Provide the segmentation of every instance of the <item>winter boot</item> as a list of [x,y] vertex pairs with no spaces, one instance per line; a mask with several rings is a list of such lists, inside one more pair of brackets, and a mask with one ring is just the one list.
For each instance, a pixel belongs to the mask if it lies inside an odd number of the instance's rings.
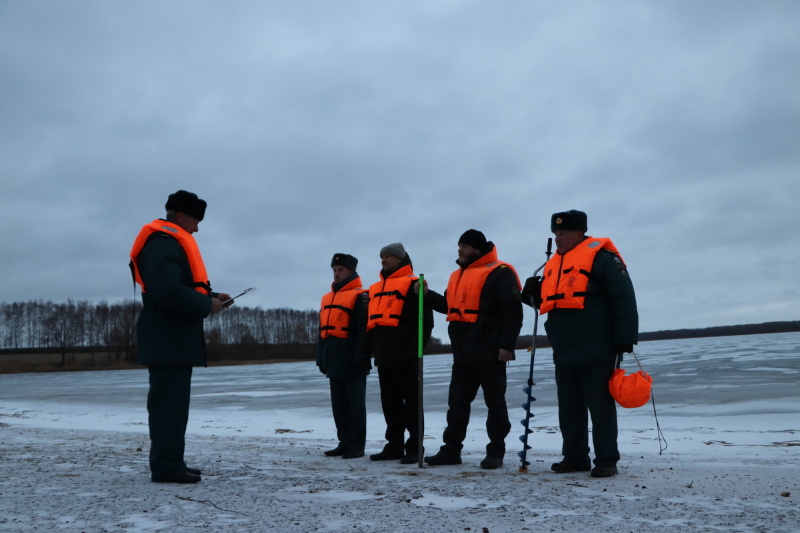
[[462,463],[460,453],[455,453],[442,446],[437,454],[424,458],[424,462],[432,466],[449,465],[458,465]]

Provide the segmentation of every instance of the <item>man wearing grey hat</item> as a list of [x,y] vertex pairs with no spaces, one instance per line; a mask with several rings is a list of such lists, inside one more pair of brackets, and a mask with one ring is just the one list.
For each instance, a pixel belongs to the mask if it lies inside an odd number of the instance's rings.
[[425,458],[425,462],[431,465],[461,465],[461,452],[469,421],[471,404],[479,389],[483,390],[484,401],[488,409],[486,425],[489,441],[486,447],[486,456],[479,465],[487,470],[502,467],[505,450],[505,439],[511,428],[505,399],[506,385],[506,362],[514,359],[514,351],[523,316],[520,300],[520,283],[514,268],[509,264],[498,260],[495,244],[487,240],[482,232],[470,228],[458,239],[458,269],[452,273],[445,294],[441,295],[424,286],[426,306],[447,315],[448,329],[454,356],[448,399],[447,425],[443,435],[444,444],[436,454]]
[[[632,352],[638,337],[638,315],[634,290],[625,264],[619,252],[610,239],[589,237],[586,213],[574,210],[552,214],[550,230],[554,233],[557,250],[545,265],[542,278],[532,277],[527,280],[523,292],[523,301],[548,316],[545,326],[553,351],[563,459],[550,467],[557,473],[591,471],[591,477],[610,477],[618,473],[617,419],[615,402],[610,393],[608,383],[613,371],[624,354]],[[591,467],[587,410],[592,422],[592,441],[595,455],[594,468]]]
[[[414,275],[411,260],[402,243],[394,243],[381,248],[380,255],[382,267],[379,281],[370,287],[367,328],[369,351],[374,357],[378,372],[382,408],[387,427],[385,434],[387,442],[381,452],[369,456],[372,461],[389,460],[399,460],[403,464],[418,464],[419,409],[418,396],[418,343],[419,313],[412,285],[419,279]],[[433,316],[431,310],[424,312],[423,327],[423,343],[428,344],[433,327]],[[404,441],[406,430],[410,436]]]
[[354,256],[337,252],[332,258],[333,283],[330,291],[322,297],[320,312],[320,333],[317,345],[317,367],[329,378],[332,410],[337,432],[338,446],[323,453],[328,457],[340,456],[344,459],[363,457],[366,437],[366,408],[365,403],[366,379],[370,369],[370,358],[365,346],[368,295],[356,270],[358,261]]
[[169,196],[166,205],[166,220],[158,219],[144,226],[135,240],[130,256],[134,281],[141,285],[143,306],[137,321],[137,356],[139,364],[148,365],[150,387],[147,400],[151,446],[149,458],[152,482],[195,483],[201,480],[199,469],[188,468],[184,460],[185,432],[188,422],[192,366],[206,366],[206,355],[203,334],[203,319],[222,310],[230,298],[229,294],[212,292],[198,246],[192,234],[198,231],[198,224],[203,220],[207,204],[194,193],[180,190]]

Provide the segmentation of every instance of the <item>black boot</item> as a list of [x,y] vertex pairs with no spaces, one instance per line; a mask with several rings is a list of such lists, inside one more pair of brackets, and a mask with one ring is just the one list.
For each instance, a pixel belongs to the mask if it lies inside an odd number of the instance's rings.
[[458,465],[462,463],[460,453],[455,453],[442,446],[437,454],[424,458],[424,462],[432,466],[447,465]]
[[370,455],[370,460],[375,461],[395,460],[402,459],[404,456],[403,447],[393,447],[387,444],[381,452],[377,454]]
[[485,458],[480,462],[480,467],[486,469],[496,469],[502,467],[503,463],[503,457],[494,455],[487,454]]
[[330,457],[334,457],[343,455],[347,450],[347,447],[340,442],[334,449],[328,450],[324,452],[324,455]]

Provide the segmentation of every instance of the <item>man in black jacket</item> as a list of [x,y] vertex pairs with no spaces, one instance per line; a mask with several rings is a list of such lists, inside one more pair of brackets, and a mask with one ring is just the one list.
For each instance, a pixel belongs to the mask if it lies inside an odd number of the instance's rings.
[[458,242],[458,269],[452,273],[444,296],[425,287],[425,303],[434,310],[446,314],[454,358],[448,401],[447,424],[443,437],[444,444],[437,454],[424,458],[429,465],[452,465],[461,463],[461,451],[469,422],[470,406],[481,387],[488,410],[486,426],[490,442],[486,447],[486,456],[480,463],[481,468],[494,469],[502,466],[505,452],[505,438],[511,429],[505,400],[506,384],[506,363],[514,358],[514,350],[522,323],[522,308],[520,302],[520,283],[514,268],[509,264],[498,260],[495,246],[479,231],[470,229],[461,236]]
[[[545,326],[553,351],[558,401],[559,421],[563,444],[562,448],[563,460],[552,465],[551,470],[562,473],[591,470],[591,477],[609,477],[618,473],[617,463],[620,458],[617,443],[618,428],[615,403],[609,391],[608,383],[614,369],[624,354],[631,352],[638,339],[638,314],[633,286],[621,255],[609,238],[586,237],[587,217],[583,211],[572,210],[553,214],[551,218],[551,230],[555,235],[557,251],[545,266],[541,281],[536,277],[526,279],[523,302],[532,303],[548,316]],[[593,469],[589,458],[589,412],[592,422],[591,435],[595,456]]]
[[370,358],[365,346],[368,294],[362,287],[360,276],[356,272],[358,261],[353,255],[338,253],[332,257],[333,281],[330,292],[323,296],[320,311],[320,334],[317,346],[317,365],[322,373],[328,377],[330,384],[332,410],[337,432],[338,446],[325,452],[326,457],[340,456],[344,459],[363,457],[366,437],[366,408],[365,403],[366,379],[370,369]]
[[[380,255],[382,267],[379,281],[371,286],[369,292],[370,300],[368,310],[368,345],[378,370],[382,408],[387,427],[385,434],[387,442],[381,452],[369,456],[372,461],[399,460],[403,464],[418,464],[419,412],[418,392],[419,336],[419,305],[412,286],[418,278],[414,275],[411,260],[402,243],[393,243],[381,248]],[[429,341],[433,327],[433,313],[426,309],[423,322],[423,346]],[[409,437],[404,443],[404,435],[407,430]]]
[[211,292],[200,253],[192,234],[198,231],[198,224],[204,217],[206,202],[190,192],[180,190],[168,197],[166,220],[156,220],[142,228],[130,254],[134,280],[142,286],[143,308],[137,320],[137,355],[139,364],[148,365],[150,387],[147,401],[151,446],[149,458],[152,482],[196,483],[201,480],[199,469],[188,468],[184,460],[185,432],[188,421],[192,367],[206,365],[203,319],[224,309],[228,294]]

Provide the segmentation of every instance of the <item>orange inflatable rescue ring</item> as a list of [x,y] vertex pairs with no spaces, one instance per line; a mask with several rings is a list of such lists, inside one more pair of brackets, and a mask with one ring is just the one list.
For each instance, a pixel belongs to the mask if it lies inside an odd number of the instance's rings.
[[620,406],[627,408],[637,408],[643,406],[650,400],[652,387],[652,378],[648,373],[644,371],[635,353],[633,353],[636,362],[639,367],[639,371],[625,376],[625,370],[618,368],[614,370],[609,381],[609,389],[610,393]]

